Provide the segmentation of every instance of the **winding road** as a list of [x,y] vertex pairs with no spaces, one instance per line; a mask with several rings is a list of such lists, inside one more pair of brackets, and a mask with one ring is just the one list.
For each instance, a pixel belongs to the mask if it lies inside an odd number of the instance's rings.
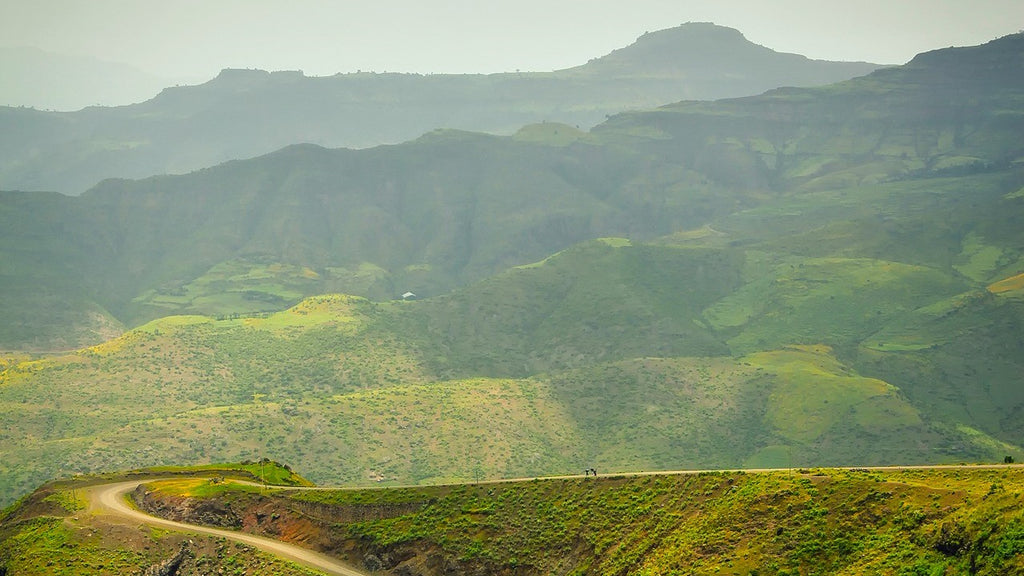
[[[171,478],[149,478],[94,486],[86,489],[89,501],[90,511],[96,514],[112,515],[121,519],[176,531],[208,534],[244,543],[311,568],[333,575],[350,576],[372,576],[366,572],[362,572],[332,557],[276,540],[240,532],[176,522],[149,515],[129,506],[124,495],[141,485]],[[998,465],[946,465],[890,466],[855,468],[830,468],[852,470],[860,469],[878,471],[964,469],[1020,469],[1024,464]],[[718,470],[689,470],[669,472],[663,471],[620,474],[610,474],[614,476],[638,476],[676,474],[698,474],[706,472],[722,472]],[[537,478],[520,478],[481,482],[486,483],[531,481]],[[749,469],[743,471],[749,473],[780,472],[786,469]],[[545,479],[570,478],[583,478],[578,475],[548,477]],[[325,486],[307,489],[330,489]]]
[[146,514],[130,507],[126,502],[124,496],[141,484],[153,482],[159,479],[145,479],[94,486],[88,489],[90,511],[97,514],[113,515],[119,518],[142,523],[151,526],[185,532],[208,534],[229,539],[247,544],[310,568],[322,571],[327,574],[345,576],[371,576],[367,573],[359,571],[332,557],[272,539],[239,532],[194,525],[167,520]]

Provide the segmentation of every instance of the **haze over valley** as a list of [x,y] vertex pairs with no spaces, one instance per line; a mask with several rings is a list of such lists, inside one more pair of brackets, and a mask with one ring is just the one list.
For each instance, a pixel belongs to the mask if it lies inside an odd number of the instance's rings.
[[[817,60],[756,45],[733,27],[693,23],[645,33],[627,46],[556,71],[479,74],[347,73],[330,76],[229,68],[202,84],[170,87],[139,104],[64,112],[0,107],[0,438],[0,501],[9,508],[0,517],[0,574],[56,574],[36,558],[49,558],[76,574],[132,573],[176,559],[182,574],[238,564],[246,572],[301,570],[221,542],[120,528],[86,485],[129,481],[144,467],[213,465],[144,473],[138,481],[176,474],[178,481],[135,489],[136,506],[176,520],[230,527],[310,546],[363,569],[392,574],[486,573],[529,574],[763,573],[942,573],[943,569],[1007,575],[1024,570],[1019,468],[869,472],[876,466],[1014,463],[1024,453],[1024,33],[1004,35],[974,46],[936,47],[898,65]],[[278,483],[417,488],[281,494],[236,481],[267,482],[267,468]],[[640,471],[783,469],[778,473],[627,477]],[[551,476],[565,479],[490,485],[476,482]],[[693,534],[717,534],[715,545]]]

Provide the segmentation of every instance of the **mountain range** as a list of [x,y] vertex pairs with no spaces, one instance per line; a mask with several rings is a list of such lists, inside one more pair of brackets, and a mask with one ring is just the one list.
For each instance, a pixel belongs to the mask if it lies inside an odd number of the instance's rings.
[[[17,494],[58,473],[187,461],[234,460],[265,454],[294,463],[316,481],[408,483],[546,474],[595,466],[604,470],[948,462],[1022,457],[1024,333],[1024,34],[976,46],[923,53],[904,65],[824,87],[775,89],[758,96],[674,105],[616,115],[587,132],[558,122],[527,125],[508,137],[442,129],[402,144],[355,151],[300,145],[182,175],[107,181],[80,196],[10,191],[0,196],[2,346],[0,403],[10,422],[3,432],[0,477],[6,494]],[[44,356],[34,351],[92,346]]]
[[106,178],[137,178],[160,174],[187,172],[230,160],[258,156],[298,142],[331,147],[361,148],[406,141],[438,127],[509,134],[523,125],[544,121],[559,122],[586,129],[623,110],[649,108],[686,99],[708,99],[752,95],[774,87],[819,85],[869,73],[877,64],[816,61],[798,55],[778,53],[747,41],[738,31],[710,24],[693,23],[644,35],[632,45],[577,67],[553,72],[520,72],[486,75],[431,75],[361,72],[309,78],[298,71],[226,70],[206,84],[168,88],[152,99],[131,106],[97,107],[62,113],[19,108],[0,108],[0,189],[57,191],[75,196]]

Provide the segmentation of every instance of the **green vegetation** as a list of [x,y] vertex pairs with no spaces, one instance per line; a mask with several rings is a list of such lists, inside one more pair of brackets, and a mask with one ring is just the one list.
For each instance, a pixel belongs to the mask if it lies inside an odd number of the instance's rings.
[[[5,569],[14,574],[51,574],[58,575],[99,574],[128,574],[147,562],[147,558],[142,554],[109,544],[105,546],[88,542],[85,537],[69,528],[61,518],[39,518],[19,524],[15,534],[4,539],[1,553]],[[11,529],[5,527],[5,532]]]
[[444,129],[404,144],[367,150],[330,150],[306,145],[181,176],[109,182],[78,198],[12,192],[0,194],[0,317],[0,345],[13,351],[0,359],[0,499],[9,502],[47,478],[108,469],[270,457],[302,467],[315,482],[353,485],[434,483],[579,471],[982,461],[1024,457],[1024,346],[1022,149],[1020,35],[978,47],[923,55],[909,65],[819,89],[779,89],[757,97],[677,105],[619,115],[585,134],[555,123],[530,126],[511,138]]
[[[595,465],[630,470],[731,467],[772,462],[778,465],[994,460],[1009,454],[1022,457],[1011,428],[994,428],[995,422],[962,422],[912,403],[892,382],[868,375],[824,345],[796,345],[732,357],[700,312],[743,281],[743,254],[732,250],[600,241],[575,247],[534,266],[521,268],[442,298],[412,302],[376,303],[349,296],[316,296],[287,311],[263,317],[214,320],[202,317],[173,317],[151,323],[102,345],[63,356],[14,363],[0,375],[0,395],[16,425],[4,432],[5,447],[31,465],[2,464],[12,495],[50,476],[108,469],[112,459],[130,468],[184,461],[239,460],[265,454],[300,465],[319,483],[429,483],[572,472]],[[970,405],[1005,411],[994,396],[990,405],[978,399]],[[686,300],[675,297],[676,285],[690,285]]]
[[[597,237],[618,236],[643,241],[713,225],[725,242],[765,242],[775,252],[841,257],[935,267],[982,282],[981,275],[999,277],[1021,259],[1013,237],[1012,213],[993,208],[1020,202],[1012,160],[1022,155],[1005,112],[1018,104],[1014,73],[951,95],[978,108],[970,133],[940,106],[925,118],[909,117],[905,107],[949,88],[930,79],[937,68],[984,75],[960,61],[964,54],[950,54],[946,60],[887,70],[828,88],[776,90],[760,97],[709,103],[688,103],[616,116],[588,133],[554,122],[528,125],[515,136],[498,138],[456,130],[434,132],[410,143],[365,150],[329,150],[309,145],[293,146],[260,158],[225,164],[183,176],[107,181],[79,199],[40,193],[0,193],[0,252],[3,256],[0,346],[34,350],[62,350],[98,343],[121,329],[171,314],[248,315],[284,310],[304,297],[325,293],[351,293],[377,300],[391,300],[408,291],[432,297]],[[687,36],[699,43],[738,39],[714,27],[693,24],[678,31],[647,35],[636,48],[594,63],[662,60],[665,46]],[[220,79],[226,85],[297,87],[306,79],[237,72]],[[984,48],[994,58],[1014,50],[1011,37]],[[974,165],[949,164],[948,157],[976,157]],[[748,46],[754,59],[773,57],[770,51]],[[574,81],[592,76],[586,67],[568,74]],[[831,118],[849,119],[837,129]]]
[[156,308],[171,314],[202,314],[213,316],[248,314],[281,310],[282,306],[296,304],[305,294],[320,287],[319,274],[308,268],[299,268],[275,263],[265,264],[243,261],[224,262],[216,265],[206,273],[180,288],[172,290],[152,289],[134,298],[131,306],[141,309]]
[[[196,534],[183,535],[144,527],[126,526],[84,510],[84,494],[93,478],[85,481],[48,484],[0,513],[0,569],[8,574],[32,576],[101,576],[115,574],[136,574],[171,558],[184,549],[181,573],[207,573],[238,575],[258,573],[270,573],[288,576],[311,576],[316,573],[247,546]],[[243,485],[231,484],[236,490]]]
[[[610,476],[416,488],[272,493],[261,496],[248,491],[220,492],[200,498],[221,500],[242,515],[246,509],[275,510],[281,527],[292,525],[289,510],[309,510],[317,520],[290,537],[341,551],[361,550],[356,558],[373,555],[376,569],[399,574],[436,562],[462,572],[538,574],[843,574],[885,574],[902,575],[965,573],[997,575],[1024,574],[1024,515],[1019,504],[1024,491],[1024,471],[1019,468],[952,467],[932,470],[806,469],[765,473],[724,472],[681,475]],[[248,529],[267,532],[281,529],[270,523]],[[173,486],[162,486],[159,493],[175,497]]]
[[728,341],[732,349],[741,352],[776,348],[785,344],[812,344],[822,342],[835,346],[847,346],[858,343],[896,316],[961,291],[965,286],[946,273],[926,267],[874,260],[829,258],[789,259],[768,269],[766,273],[707,310],[708,319],[721,328],[739,328],[738,334]]
[[181,480],[164,481],[159,483],[157,490],[168,494],[184,496],[194,498],[207,498],[219,496],[228,492],[258,493],[265,489],[261,486],[237,482],[230,480],[185,478]]
[[448,556],[497,567],[526,566],[531,572],[593,574],[669,574],[677,571],[700,574],[750,574],[762,569],[774,573],[930,573],[971,568],[977,574],[1014,574],[1024,572],[1019,552],[1022,518],[1018,504],[1021,493],[1020,472],[931,472],[881,473],[825,470],[801,474],[713,474],[694,476],[552,481],[533,484],[458,488],[414,514],[384,521],[357,523],[348,528],[350,534],[384,546],[428,541]]
[[141,472],[152,475],[166,474],[194,476],[200,474],[206,475],[215,474],[223,476],[236,476],[249,481],[256,480],[263,484],[277,486],[312,486],[312,483],[292,471],[290,467],[268,459],[261,459],[255,462],[249,461],[238,463],[223,463],[189,466],[159,466],[144,468]]

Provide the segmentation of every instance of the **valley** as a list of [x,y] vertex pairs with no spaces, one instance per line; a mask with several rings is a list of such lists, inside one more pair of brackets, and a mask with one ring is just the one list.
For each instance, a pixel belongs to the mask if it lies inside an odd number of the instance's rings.
[[[825,88],[777,90],[758,97],[679,105],[616,117],[586,134],[549,124],[525,129],[521,138],[443,131],[400,146],[355,151],[302,146],[181,176],[110,182],[76,199],[35,193],[6,193],[0,246],[5,255],[4,347],[27,349],[5,357],[0,378],[0,405],[7,414],[0,479],[7,502],[54,475],[173,463],[271,457],[293,462],[321,483],[425,483],[548,474],[592,465],[633,470],[782,466],[916,464],[1021,458],[1022,302],[1015,279],[1023,271],[1021,154],[1012,112],[1024,90],[1017,74],[990,76],[1020,50],[1020,37],[1007,37],[983,46],[924,54],[907,65]],[[976,107],[969,117],[948,119],[949,100],[907,116],[906,98],[932,98],[941,75],[979,76],[954,94]],[[37,345],[70,351],[35,357],[28,353]],[[119,326],[136,327],[106,341]]]
[[[493,112],[510,125],[464,125],[447,117],[350,148],[308,132],[295,114],[270,115],[295,129],[253,124],[246,113],[318,96],[313,84],[443,82],[450,79],[363,75],[316,80],[297,74],[229,71],[204,86],[169,89],[148,104],[62,115],[0,109],[0,150],[28,151],[31,161],[6,155],[0,178],[21,171],[89,189],[80,194],[0,190],[0,500],[0,574],[122,574],[172,561],[199,573],[310,575],[311,571],[217,535],[189,536],[133,518],[89,508],[90,487],[143,480],[134,504],[192,523],[217,524],[291,542],[377,574],[570,574],[1024,574],[1020,505],[1024,417],[1024,33],[976,46],[926,51],[907,63],[801,87],[768,87],[712,101],[621,99],[646,85],[673,83],[686,62],[668,48],[726,38],[764,68],[781,56],[715,26],[688,26],[643,36],[636,44],[576,69],[543,75],[458,79],[470,83],[565,82],[593,96],[555,122],[542,110]],[[97,126],[131,140],[162,133],[165,113],[188,139],[182,148],[113,143]],[[205,137],[196,124],[240,136],[247,149]],[[111,146],[153,156],[157,163],[94,152]],[[550,99],[575,102],[577,92],[562,87]],[[432,118],[415,105],[394,117]],[[83,140],[56,146],[47,132]],[[235,120],[274,139],[236,131]],[[123,161],[122,178],[98,180]],[[288,490],[315,483],[334,490]]]

